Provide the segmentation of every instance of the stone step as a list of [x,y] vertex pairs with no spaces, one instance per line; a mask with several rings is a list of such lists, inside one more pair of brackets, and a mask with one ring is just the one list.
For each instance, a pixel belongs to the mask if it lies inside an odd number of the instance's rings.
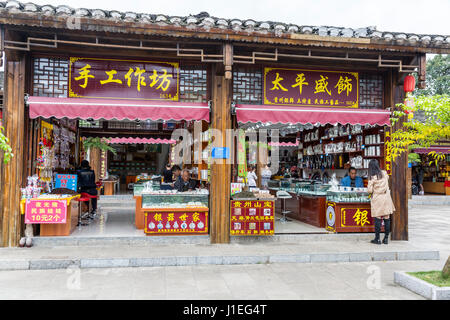
[[181,266],[204,265],[223,265],[285,263],[329,263],[352,262],[389,261],[422,260],[439,260],[439,251],[385,251],[381,252],[367,251],[365,252],[344,252],[334,253],[330,252],[314,253],[302,253],[280,254],[271,253],[265,254],[245,254],[225,255],[221,254],[211,255],[206,254],[196,255],[183,255],[133,256],[115,257],[111,256],[91,257],[70,257],[70,252],[64,257],[39,257],[33,258],[11,259],[0,258],[0,270],[35,270],[56,269],[79,268],[99,268],[142,267]]
[[[83,236],[33,237],[33,246],[40,247],[80,246],[116,246],[120,245],[141,246],[151,246],[163,244],[167,245],[176,244],[197,244],[210,245],[210,237],[207,235],[183,236],[115,236],[111,235],[109,236]],[[291,234],[276,234],[272,236],[256,236],[252,237],[244,236],[230,236],[230,244],[241,244],[288,243],[301,243],[311,241],[346,241],[350,242],[355,241],[369,241],[373,238],[373,234],[366,233],[333,234],[324,232],[325,233]]]

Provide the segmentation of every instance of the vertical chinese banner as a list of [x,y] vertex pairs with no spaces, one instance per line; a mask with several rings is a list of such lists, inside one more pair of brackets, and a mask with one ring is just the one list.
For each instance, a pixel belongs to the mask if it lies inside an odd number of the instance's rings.
[[101,151],[100,164],[100,179],[104,179],[106,178],[107,162],[107,155],[108,155],[107,151],[103,150]]
[[245,137],[245,133],[244,131],[240,129],[238,135],[238,141],[237,146],[238,156],[237,154],[238,162],[238,176],[244,178],[244,180],[247,176],[247,167],[246,154]]
[[391,140],[391,128],[389,127],[387,128],[385,128],[385,132],[384,151],[385,169],[388,175],[391,175],[392,173],[391,153],[390,152],[389,143]]

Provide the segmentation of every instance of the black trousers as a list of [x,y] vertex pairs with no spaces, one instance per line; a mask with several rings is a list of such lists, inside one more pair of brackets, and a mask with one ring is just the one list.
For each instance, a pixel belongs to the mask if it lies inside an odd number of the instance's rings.
[[[91,195],[98,195],[97,190],[96,188],[81,188],[81,192],[87,193]],[[97,210],[97,198],[91,198],[91,200],[92,210],[95,211]]]

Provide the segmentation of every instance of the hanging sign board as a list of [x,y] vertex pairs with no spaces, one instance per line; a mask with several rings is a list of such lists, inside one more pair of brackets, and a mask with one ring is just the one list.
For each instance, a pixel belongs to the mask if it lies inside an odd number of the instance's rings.
[[274,68],[264,68],[264,104],[269,105],[282,105],[293,106],[316,107],[359,108],[359,72],[333,71],[296,69]]
[[80,98],[132,99],[149,100],[178,101],[179,97],[179,64],[175,62],[163,62],[132,60],[105,59],[74,57],[70,57],[69,72],[69,97]]
[[56,174],[55,181],[55,188],[66,188],[75,191],[77,191],[77,175],[71,174]]

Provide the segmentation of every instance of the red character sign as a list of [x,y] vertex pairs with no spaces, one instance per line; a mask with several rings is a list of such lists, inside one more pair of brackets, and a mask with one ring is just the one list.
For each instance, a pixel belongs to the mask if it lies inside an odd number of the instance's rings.
[[178,211],[160,210],[162,211],[153,210],[145,212],[145,226],[144,231],[148,234],[163,234],[167,235],[174,234],[208,234],[208,211]]
[[244,235],[248,236],[265,235],[274,235],[274,201],[270,200],[247,201],[247,200],[239,201],[241,200],[232,200],[231,203],[230,230],[230,235]]

